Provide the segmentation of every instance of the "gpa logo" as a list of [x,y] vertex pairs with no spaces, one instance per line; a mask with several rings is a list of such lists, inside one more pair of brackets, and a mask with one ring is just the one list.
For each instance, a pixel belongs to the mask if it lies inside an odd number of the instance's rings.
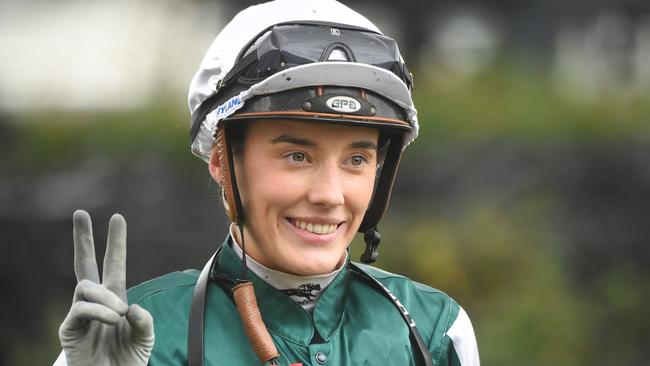
[[351,97],[345,96],[336,96],[330,98],[326,101],[326,105],[331,109],[338,112],[343,113],[352,113],[358,111],[361,107],[360,102],[355,99]]

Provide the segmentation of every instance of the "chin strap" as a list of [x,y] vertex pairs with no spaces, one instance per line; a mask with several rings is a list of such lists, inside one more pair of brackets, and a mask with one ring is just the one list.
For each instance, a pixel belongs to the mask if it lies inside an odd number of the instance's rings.
[[239,230],[242,248],[243,255],[242,256],[242,261],[241,276],[238,282],[249,282],[248,279],[248,275],[247,260],[245,242],[244,238],[244,234],[243,223],[242,225],[241,223],[237,225]]

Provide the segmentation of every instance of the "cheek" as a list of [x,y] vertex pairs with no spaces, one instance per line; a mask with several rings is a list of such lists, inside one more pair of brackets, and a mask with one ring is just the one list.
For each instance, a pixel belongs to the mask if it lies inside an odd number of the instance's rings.
[[348,182],[347,195],[349,204],[354,211],[358,211],[365,212],[371,200],[375,181],[374,174],[362,175],[364,176],[355,177]]
[[269,211],[280,210],[292,204],[299,199],[304,191],[304,182],[296,177],[283,171],[267,166],[261,166],[261,164],[252,166],[247,170],[256,172],[254,175],[255,179],[247,180],[244,190],[249,193],[243,203],[250,202],[253,206],[247,206],[258,214],[263,214]]

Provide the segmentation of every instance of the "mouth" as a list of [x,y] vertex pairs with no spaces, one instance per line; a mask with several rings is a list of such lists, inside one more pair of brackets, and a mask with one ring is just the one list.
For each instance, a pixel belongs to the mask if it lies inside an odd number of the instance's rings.
[[317,222],[291,218],[286,219],[295,227],[301,230],[306,231],[313,234],[320,235],[326,235],[334,233],[340,225],[344,224],[344,221],[336,223],[328,222]]

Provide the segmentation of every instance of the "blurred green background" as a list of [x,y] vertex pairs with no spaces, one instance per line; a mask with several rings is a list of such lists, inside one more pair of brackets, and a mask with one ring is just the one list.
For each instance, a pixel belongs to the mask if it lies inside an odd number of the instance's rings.
[[[638,1],[527,1],[411,2],[407,3],[343,1],[378,23],[384,32],[397,38],[416,79],[414,92],[421,125],[420,136],[404,155],[389,210],[381,226],[383,240],[377,265],[443,290],[460,302],[473,320],[483,365],[650,365],[650,248],[650,3]],[[113,211],[124,214],[129,224],[128,285],[173,271],[200,267],[226,234],[226,219],[204,163],[190,155],[188,145],[189,116],[185,94],[190,79],[215,34],[236,11],[254,2],[176,1],[110,2],[69,0],[51,3],[36,1],[7,1],[0,4],[0,205],[0,282],[3,294],[0,337],[0,365],[52,364],[60,350],[56,332],[68,309],[74,287],[71,214],[80,207],[92,214],[98,255],[103,252],[107,221]],[[361,250],[361,237],[351,247],[356,259]]]

